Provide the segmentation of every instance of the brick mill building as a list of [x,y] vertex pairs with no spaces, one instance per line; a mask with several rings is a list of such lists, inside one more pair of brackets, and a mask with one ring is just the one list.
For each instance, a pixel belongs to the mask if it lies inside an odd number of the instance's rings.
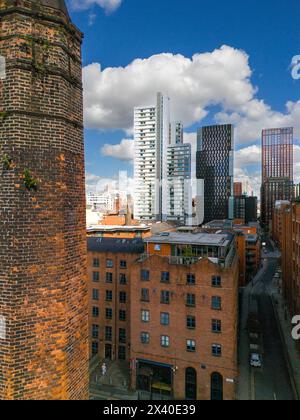
[[171,233],[161,234],[145,240],[147,248],[145,254],[132,266],[131,274],[131,384],[134,389],[166,394],[175,399],[222,400],[230,400],[235,399],[236,382],[238,377],[237,358],[238,292],[238,257],[236,251],[235,236],[229,233],[217,234],[194,233]]
[[0,322],[0,399],[88,399],[88,306],[86,276],[86,249],[84,163],[81,63],[82,34],[71,22],[63,0],[1,0],[0,5],[0,158],[1,162],[0,213]]
[[93,237],[88,237],[88,267],[89,289],[89,315],[90,359],[98,355],[99,360],[105,359],[112,360],[130,360],[130,314],[131,292],[130,288],[131,282],[131,267],[144,251],[144,244],[142,238],[129,238],[107,237],[103,238],[97,236]]

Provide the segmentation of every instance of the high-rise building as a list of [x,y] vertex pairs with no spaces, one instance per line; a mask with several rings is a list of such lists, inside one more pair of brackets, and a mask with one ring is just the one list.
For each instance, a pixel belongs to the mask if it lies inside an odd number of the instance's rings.
[[0,399],[36,399],[40,400],[87,399],[89,378],[87,269],[85,219],[85,201],[81,49],[82,33],[72,24],[63,0],[0,1],[0,54],[2,63],[0,77],[0,154],[1,166],[0,209],[0,316],[1,320],[0,347]]
[[234,182],[234,196],[237,197],[235,196],[239,197],[243,195],[243,184],[240,182]]
[[293,128],[279,128],[277,129],[271,129],[263,130],[262,135],[262,177],[261,200],[261,222],[263,227],[269,231],[276,201],[285,200],[290,201],[293,197]]
[[170,123],[170,101],[168,97],[158,92],[156,106],[135,108],[134,115],[135,154],[134,161],[135,194],[134,207],[134,215],[136,219],[150,221],[166,221],[171,220],[184,224],[193,211],[188,207],[192,207],[191,188],[191,145],[183,143],[183,125],[179,122]]
[[228,207],[229,199],[233,193],[233,168],[234,146],[234,127],[231,125],[217,125],[200,128],[198,131],[197,146],[197,160],[196,175],[198,180],[203,184],[201,189],[204,194],[202,198],[204,201],[204,218],[205,222],[218,219],[228,219]]
[[257,218],[258,212],[258,202],[257,197],[249,197],[245,195],[241,195],[243,196],[238,196],[230,197],[229,202],[229,219],[234,220],[239,220],[243,223],[250,223],[257,222],[258,216]]
[[167,149],[167,179],[168,183],[167,198],[167,220],[177,222],[182,225],[191,223],[192,217],[192,191],[191,168],[191,145],[187,143],[183,143],[183,127],[181,123],[171,124],[171,133],[170,144]]
[[[134,165],[135,193],[134,214],[136,219],[154,221],[160,219],[160,215],[162,210],[162,188],[160,184],[163,172],[163,153],[166,149],[168,145],[169,133],[169,122],[168,117],[162,118],[162,114],[168,115],[168,109],[164,109],[163,105],[168,108],[168,99],[163,100],[161,94],[158,94],[157,102],[160,102],[159,113],[156,106],[134,108],[134,136],[135,148]],[[164,127],[164,120],[167,120],[167,125],[168,135],[166,139],[166,130]],[[163,140],[166,144],[160,144]]]

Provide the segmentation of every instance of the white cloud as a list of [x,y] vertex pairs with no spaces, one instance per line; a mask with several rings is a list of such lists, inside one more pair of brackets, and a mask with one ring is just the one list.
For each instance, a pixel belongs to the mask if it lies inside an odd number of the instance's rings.
[[110,129],[124,129],[128,134],[132,130],[133,118],[133,107],[138,106],[155,104],[155,92],[161,91],[170,96],[172,105],[172,112],[174,119],[183,121],[186,127],[196,123],[201,124],[201,120],[210,112],[212,106],[219,105],[222,110],[214,116],[217,123],[234,123],[237,128],[236,133],[237,143],[241,144],[254,141],[259,139],[263,128],[283,126],[294,126],[296,135],[300,138],[300,102],[287,102],[285,113],[275,111],[262,100],[257,99],[257,89],[251,82],[252,71],[249,65],[249,57],[245,52],[228,46],[224,46],[211,52],[195,54],[192,58],[166,53],[155,55],[145,59],[137,59],[125,67],[119,67],[102,69],[100,63],[94,63],[87,66],[83,69],[85,121],[87,128]]
[[110,144],[106,144],[102,147],[101,151],[102,155],[108,157],[112,157],[120,160],[129,162],[133,160],[134,156],[134,141],[131,139],[124,139],[118,144],[114,145]]
[[196,54],[191,59],[179,54],[158,54],[146,59],[137,59],[125,67],[101,69],[100,63],[95,63],[85,67],[83,71],[84,87],[85,118],[86,126],[91,128],[108,129],[131,129],[133,121],[133,107],[155,103],[155,95],[157,91],[161,91],[169,95],[172,100],[172,108],[174,119],[183,120],[187,126],[207,116],[209,105],[221,104],[224,110],[238,109],[253,98],[255,90],[250,81],[251,71],[246,53],[227,46],[224,46],[210,53]]
[[87,9],[94,5],[97,5],[104,9],[106,13],[111,13],[118,9],[121,5],[122,4],[122,0],[70,0],[70,3],[74,10],[82,10]]

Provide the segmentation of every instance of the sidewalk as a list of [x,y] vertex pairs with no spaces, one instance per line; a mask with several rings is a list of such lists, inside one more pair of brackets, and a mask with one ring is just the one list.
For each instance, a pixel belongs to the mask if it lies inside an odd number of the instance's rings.
[[278,324],[282,340],[288,365],[291,382],[293,387],[296,399],[300,401],[300,344],[293,340],[291,333],[292,329],[291,317],[287,313],[285,308],[285,304],[284,300],[282,296],[279,292],[275,279],[269,293],[271,294],[276,320]]

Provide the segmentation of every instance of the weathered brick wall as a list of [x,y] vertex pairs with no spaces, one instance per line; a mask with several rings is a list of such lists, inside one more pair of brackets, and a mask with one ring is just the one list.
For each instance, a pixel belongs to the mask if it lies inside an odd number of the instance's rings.
[[[6,59],[6,75],[0,74],[0,310],[0,315],[6,319],[6,338],[0,336],[0,399],[88,399],[88,323],[86,267],[84,156],[82,116],[81,49],[82,34],[75,28],[64,14],[51,8],[38,6],[30,1],[0,0],[0,55]],[[24,169],[29,169],[32,180],[37,180],[37,189],[28,190],[25,185]]]

